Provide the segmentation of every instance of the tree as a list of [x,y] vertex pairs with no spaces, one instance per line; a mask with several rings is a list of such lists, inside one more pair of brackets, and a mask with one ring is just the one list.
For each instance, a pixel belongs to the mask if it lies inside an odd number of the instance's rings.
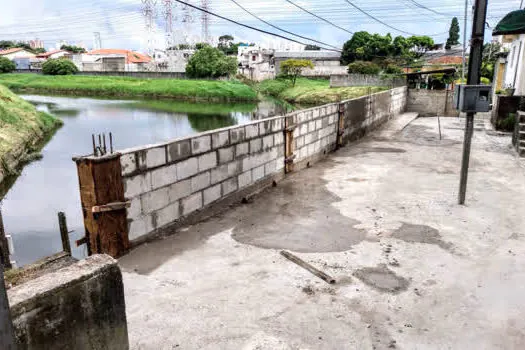
[[237,61],[235,57],[228,57],[221,51],[208,45],[205,45],[200,49],[190,58],[186,67],[186,74],[191,78],[216,78],[225,76],[234,75],[237,71]]
[[0,49],[2,49],[2,50],[10,48],[15,47],[15,43],[13,41],[1,40],[0,43]]
[[200,50],[207,46],[211,46],[209,44],[205,43],[196,43],[195,45],[195,49],[198,50]]
[[421,57],[434,46],[434,40],[431,38],[427,36],[412,36],[407,39],[407,40],[410,50],[416,59]]
[[281,65],[281,69],[283,73],[291,78],[293,86],[295,86],[297,78],[306,68],[313,69],[314,65],[311,60],[290,59],[282,62]]
[[358,61],[356,61],[348,65],[348,73],[353,74],[359,74],[376,75],[380,73],[381,69],[378,65],[372,62]]
[[32,50],[35,54],[39,54],[46,53],[46,49],[44,48],[36,48]]
[[0,73],[9,73],[15,70],[16,68],[16,64],[10,60],[5,57],[0,57]]
[[230,35],[224,35],[220,37],[219,38],[219,42],[217,48],[227,55],[236,55],[238,54],[238,50],[240,43],[233,43],[234,37]]
[[445,49],[449,50],[452,46],[460,44],[459,43],[459,37],[460,29],[458,20],[455,16],[452,20],[451,25],[449,31],[449,36],[446,42]]
[[42,70],[43,74],[48,75],[70,75],[78,73],[78,68],[71,60],[63,58],[57,59],[49,59],[42,64]]
[[84,48],[72,45],[63,45],[59,48],[62,50],[64,50],[73,53],[85,53],[86,51]]
[[319,51],[322,49],[319,46],[315,45],[306,45],[305,48],[306,51]]
[[343,49],[341,56],[341,62],[344,66],[357,60],[367,60],[365,56],[365,48],[371,40],[371,34],[365,31],[361,31],[355,33],[349,41],[344,44]]

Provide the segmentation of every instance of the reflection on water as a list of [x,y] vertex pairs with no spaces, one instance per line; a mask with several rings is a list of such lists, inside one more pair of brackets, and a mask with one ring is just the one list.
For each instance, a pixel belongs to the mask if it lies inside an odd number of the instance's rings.
[[36,105],[38,109],[55,115],[64,121],[64,125],[55,135],[42,151],[43,159],[26,166],[19,177],[3,198],[2,209],[6,231],[13,235],[17,264],[22,266],[61,250],[57,213],[62,210],[66,213],[69,229],[75,231],[70,235],[75,257],[85,256],[85,248],[76,248],[74,242],[84,235],[76,169],[72,156],[89,154],[92,148],[91,141],[91,134],[106,133],[113,132],[115,149],[121,149],[166,141],[204,131],[243,123],[285,113],[290,107],[270,100],[254,104],[229,104],[187,103],[164,101],[123,101],[27,95],[22,97]]

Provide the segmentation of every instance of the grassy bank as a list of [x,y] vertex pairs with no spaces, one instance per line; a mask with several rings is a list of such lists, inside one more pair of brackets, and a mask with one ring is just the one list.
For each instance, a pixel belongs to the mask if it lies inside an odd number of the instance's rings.
[[242,83],[234,81],[208,81],[164,79],[145,79],[125,77],[87,76],[49,76],[34,74],[0,74],[0,83],[17,92],[63,94],[71,95],[117,97],[166,98],[184,100],[238,101],[257,101],[257,94],[252,88]]
[[267,80],[263,81],[257,85],[257,90],[262,94],[271,96],[285,100],[288,102],[303,105],[320,105],[359,97],[368,94],[369,92],[373,93],[387,90],[387,87],[358,87],[330,88],[330,82],[326,79],[316,79],[298,78],[295,87],[287,80]]
[[0,184],[8,175],[15,175],[18,167],[23,163],[39,157],[35,155],[42,144],[63,122],[48,114],[37,111],[33,105],[25,101],[16,95],[4,86],[0,85]]

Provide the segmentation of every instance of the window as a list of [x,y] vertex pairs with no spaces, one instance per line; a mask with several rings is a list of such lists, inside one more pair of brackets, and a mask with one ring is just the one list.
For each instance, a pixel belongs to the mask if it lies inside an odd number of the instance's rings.
[[514,66],[515,60],[515,55],[516,47],[513,47],[512,49],[512,53],[511,53],[509,65],[512,67]]

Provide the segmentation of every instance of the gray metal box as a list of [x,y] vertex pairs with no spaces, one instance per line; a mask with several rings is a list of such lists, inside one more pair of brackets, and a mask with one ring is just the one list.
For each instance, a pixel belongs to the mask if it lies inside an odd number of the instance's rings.
[[478,112],[487,112],[491,110],[491,104],[490,100],[492,87],[487,85],[457,85],[455,90],[454,97],[454,102],[455,108],[461,112],[469,112],[473,113]]

